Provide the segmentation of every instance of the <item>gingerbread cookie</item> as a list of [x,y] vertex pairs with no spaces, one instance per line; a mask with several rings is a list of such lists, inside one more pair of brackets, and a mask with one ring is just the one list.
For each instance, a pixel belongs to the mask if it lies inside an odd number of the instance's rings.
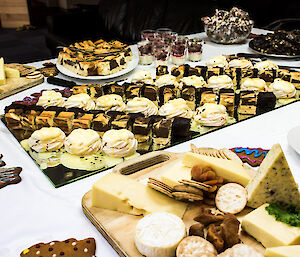
[[22,170],[22,168],[20,167],[15,167],[9,168],[1,167],[0,170],[0,188],[2,188],[6,186],[6,185],[19,183],[21,181],[21,177],[19,175]]
[[94,238],[87,238],[79,241],[73,238],[62,241],[53,241],[45,244],[41,243],[34,245],[22,251],[20,255],[22,257],[35,257],[39,256],[48,257],[62,257],[60,256],[67,257],[95,257],[96,244]]
[[250,166],[255,167],[260,166],[260,165],[266,156],[269,151],[269,150],[264,149],[260,148],[250,148],[237,147],[229,149],[232,151],[239,156],[239,157],[244,163],[248,163]]
[[47,66],[45,67],[37,69],[46,77],[56,76],[58,74],[58,70],[57,70],[56,66]]
[[0,167],[1,167],[6,165],[4,161],[2,159],[3,155],[1,153],[0,155]]

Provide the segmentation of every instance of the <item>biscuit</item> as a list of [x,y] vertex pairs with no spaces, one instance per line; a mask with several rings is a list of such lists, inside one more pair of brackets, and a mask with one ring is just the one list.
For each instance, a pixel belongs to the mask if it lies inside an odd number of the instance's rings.
[[246,257],[244,256],[251,257],[262,257],[264,256],[253,249],[253,248],[247,245],[243,244],[237,244],[233,246],[234,247],[228,249],[222,253],[217,256],[220,257]]
[[225,213],[229,213],[234,214],[238,213],[244,209],[246,205],[247,201],[247,193],[246,189],[242,186],[236,183],[229,183],[222,186],[221,186],[217,192],[215,200],[217,208],[221,211]]
[[213,245],[209,242],[203,238],[198,236],[189,236],[185,238],[184,238],[179,244],[176,250],[176,256],[179,257],[215,257],[217,256],[217,252]]
[[34,257],[38,256],[49,257],[61,257],[59,256],[68,257],[95,257],[96,244],[94,238],[87,238],[79,241],[73,238],[62,241],[54,241],[47,243],[40,243],[32,246],[22,251],[20,255],[22,257]]
[[21,177],[19,175],[22,170],[22,168],[21,167],[17,167],[7,168],[1,167],[0,170],[0,188],[2,188],[6,186],[6,185],[19,183],[21,181]]

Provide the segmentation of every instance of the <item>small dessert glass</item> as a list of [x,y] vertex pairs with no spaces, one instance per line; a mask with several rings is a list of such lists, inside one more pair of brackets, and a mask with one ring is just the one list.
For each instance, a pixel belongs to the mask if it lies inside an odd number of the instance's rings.
[[185,63],[186,59],[186,55],[187,39],[186,37],[177,37],[177,39],[172,43],[171,52],[172,59],[172,63],[176,65],[181,65]]
[[152,44],[151,42],[147,40],[144,40],[139,42],[138,41],[137,45],[139,53],[139,64],[144,65],[151,65],[154,60],[154,58],[152,52]]
[[189,39],[188,44],[188,57],[189,61],[196,62],[201,60],[202,56],[202,40],[198,38],[192,38],[194,39]]
[[155,30],[152,30],[149,29],[141,31],[141,41],[146,40],[152,41],[155,37]]
[[156,66],[163,65],[168,65],[168,62],[170,54],[170,47],[167,45],[154,45],[153,48],[153,54],[155,58],[155,62]]
[[168,38],[171,35],[172,31],[171,29],[167,28],[160,28],[156,30],[155,33],[155,37],[160,38],[164,40]]

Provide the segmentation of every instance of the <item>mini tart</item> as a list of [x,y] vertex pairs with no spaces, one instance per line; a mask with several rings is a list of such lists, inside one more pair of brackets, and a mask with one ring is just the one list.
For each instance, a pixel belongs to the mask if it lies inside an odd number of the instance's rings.
[[164,116],[165,116],[168,118],[180,117],[185,118],[190,118],[193,116],[193,112],[188,106],[185,100],[181,98],[177,98],[179,99],[170,100],[159,109],[159,115]]
[[66,138],[64,145],[65,145],[65,149],[68,153],[80,156],[89,155],[95,154],[96,153],[101,150],[101,143],[99,134],[95,131],[90,129],[80,129],[80,128],[72,131],[70,135]]
[[125,103],[123,101],[121,96],[116,94],[111,94],[107,95],[104,95],[97,98],[96,103],[96,109],[106,111],[118,111],[120,112],[125,111],[126,107]]

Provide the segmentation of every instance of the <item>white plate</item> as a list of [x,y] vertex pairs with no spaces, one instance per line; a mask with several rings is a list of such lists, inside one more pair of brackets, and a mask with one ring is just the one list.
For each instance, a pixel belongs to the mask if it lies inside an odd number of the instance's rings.
[[125,69],[120,70],[120,71],[109,75],[101,76],[82,76],[75,73],[67,69],[63,66],[60,64],[56,63],[56,66],[59,71],[63,74],[70,77],[79,79],[96,80],[101,80],[114,78],[125,74],[128,73],[134,69],[135,69],[138,64],[139,60],[139,56],[137,46],[130,46],[131,50],[133,54],[133,57],[131,61],[127,63],[127,65]]
[[300,153],[300,126],[297,126],[289,131],[287,137],[288,143],[299,155]]

